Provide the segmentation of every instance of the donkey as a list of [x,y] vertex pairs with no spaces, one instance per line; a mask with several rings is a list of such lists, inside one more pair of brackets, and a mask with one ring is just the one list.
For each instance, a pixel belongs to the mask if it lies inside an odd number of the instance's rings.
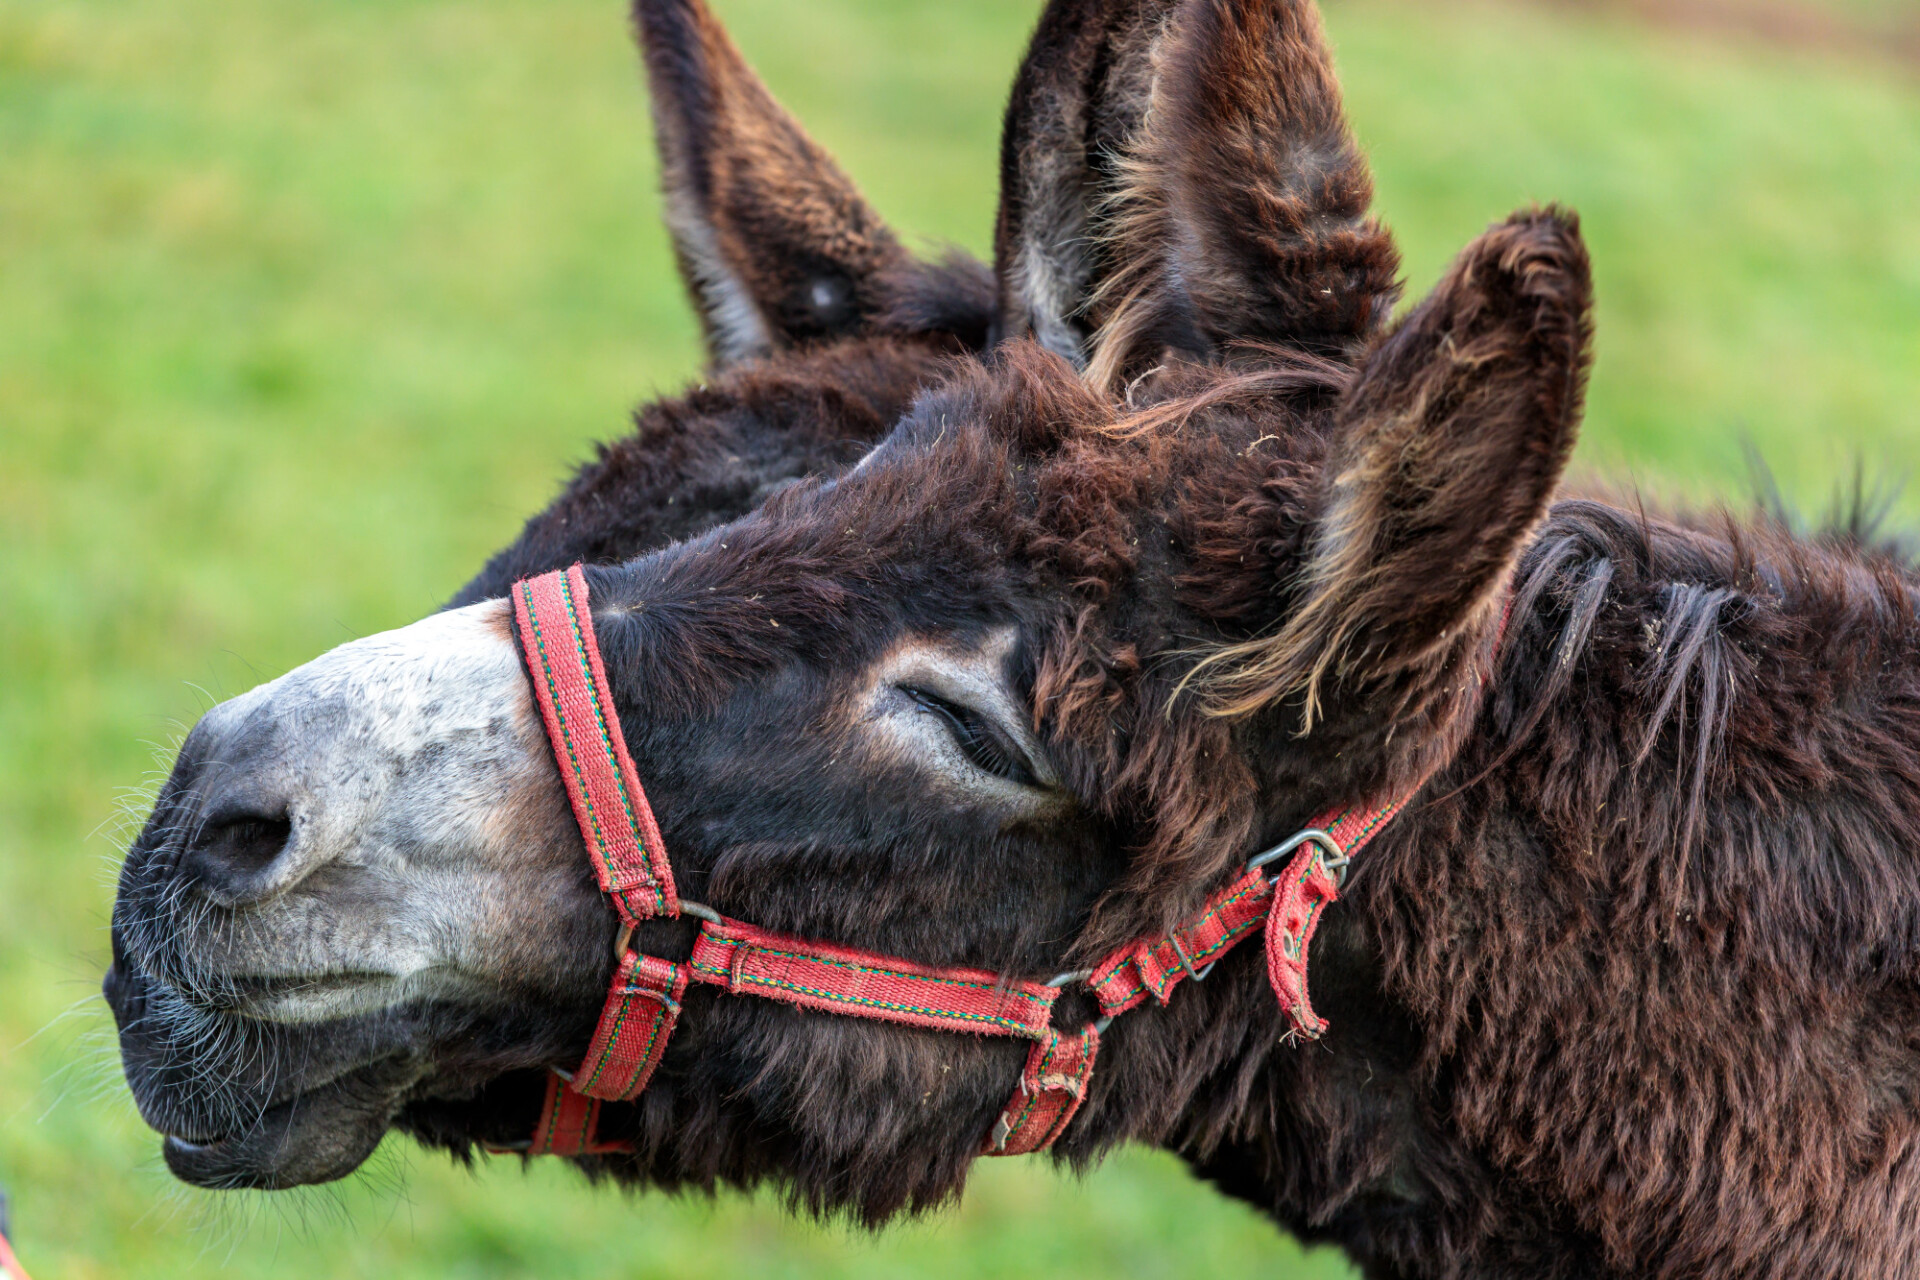
[[[1558,491],[1581,413],[1592,331],[1588,260],[1570,212],[1522,211],[1470,244],[1428,297],[1395,322],[1397,259],[1343,116],[1321,25],[1306,0],[1054,0],[1042,16],[1008,109],[994,269],[915,262],[760,86],[698,0],[637,0],[674,240],[718,369],[701,390],[651,407],[439,615],[333,651],[208,713],[189,735],[122,872],[106,988],[133,1093],[176,1175],[206,1187],[280,1187],[344,1176],[393,1128],[449,1152],[567,1150],[589,1174],[654,1188],[780,1185],[799,1208],[875,1224],[955,1198],[980,1153],[1042,1147],[1080,1167],[1127,1141],[1158,1144],[1304,1238],[1337,1242],[1371,1278],[1920,1275],[1920,864],[1920,618],[1908,564],[1860,535],[1794,536],[1779,519],[1676,519]],[[791,964],[881,969],[917,991],[947,984],[1019,1034],[956,1034],[962,996],[931,997],[927,1018],[853,1009],[846,983],[752,999],[735,968],[686,977],[745,923],[787,942]],[[576,694],[597,702],[601,784],[585,784],[544,642],[542,624],[574,627]],[[582,1049],[628,1049],[614,1007],[659,1034],[619,1062],[622,1085],[596,1095]],[[1261,891],[1268,963],[1214,925]],[[1303,833],[1316,815],[1352,806],[1392,820]],[[1278,887],[1247,865],[1272,848],[1296,858]],[[641,872],[598,865],[610,831]],[[1036,1138],[1010,1096],[1047,1114]]]

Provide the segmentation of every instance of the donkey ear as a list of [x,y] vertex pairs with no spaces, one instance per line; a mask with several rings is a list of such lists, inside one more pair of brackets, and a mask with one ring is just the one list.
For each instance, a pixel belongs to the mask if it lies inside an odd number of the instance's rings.
[[634,19],[647,68],[668,222],[680,268],[703,322],[711,355],[720,366],[805,341],[860,332],[893,302],[892,278],[916,264],[833,161],[769,94],[702,0],[635,0]]
[[1152,51],[1179,0],[1051,0],[1041,16],[1012,89],[1001,137],[1001,189],[995,236],[997,307],[994,341],[1030,335],[1078,368],[1085,366],[1094,302],[1114,264],[1098,238],[1105,209],[1122,189],[1121,168],[1142,122],[1152,86]]
[[1574,214],[1552,209],[1517,214],[1470,245],[1433,293],[1367,356],[1342,403],[1328,473],[1330,492],[1305,577],[1306,599],[1277,636],[1232,647],[1210,659],[1201,672],[1223,713],[1245,713],[1289,695],[1305,694],[1307,725],[1331,692],[1374,699],[1395,688],[1400,710],[1438,695],[1463,652],[1483,641],[1522,546],[1543,517],[1576,437],[1589,363],[1591,289],[1588,260]]
[[1398,255],[1388,231],[1370,215],[1372,177],[1350,134],[1322,25],[1311,0],[1185,0],[1157,50],[1151,104],[1117,209],[1109,251],[1123,266],[1107,288],[1114,299],[1093,362],[1094,380],[1107,383],[1171,349],[1206,356],[1236,342],[1283,343],[1350,360],[1388,318],[1398,294]]

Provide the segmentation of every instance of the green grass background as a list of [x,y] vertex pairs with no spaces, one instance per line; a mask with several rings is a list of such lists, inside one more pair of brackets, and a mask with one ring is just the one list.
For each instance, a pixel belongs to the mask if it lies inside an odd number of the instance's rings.
[[[1347,1274],[1147,1153],[1121,1156],[1082,1184],[1035,1160],[984,1162],[963,1208],[874,1238],[789,1220],[769,1198],[687,1202],[590,1191],[566,1167],[497,1161],[470,1175],[394,1140],[359,1181],[289,1197],[211,1198],[173,1185],[121,1085],[97,984],[117,852],[183,729],[208,705],[346,640],[431,611],[544,502],[593,440],[621,433],[629,405],[695,374],[698,348],[657,221],[643,96],[617,0],[0,0],[0,1183],[13,1193],[18,1249],[41,1276],[634,1276]],[[1920,439],[1920,79],[1912,69],[1655,32],[1589,13],[1413,0],[1333,0],[1328,11],[1355,117],[1418,292],[1481,226],[1521,203],[1558,198],[1583,211],[1598,270],[1600,353],[1581,465],[1690,497],[1738,490],[1744,437],[1771,459],[1789,492],[1816,506],[1859,456],[1873,479],[1907,472]],[[1036,0],[716,0],[750,57],[905,233],[987,250],[998,111]]]

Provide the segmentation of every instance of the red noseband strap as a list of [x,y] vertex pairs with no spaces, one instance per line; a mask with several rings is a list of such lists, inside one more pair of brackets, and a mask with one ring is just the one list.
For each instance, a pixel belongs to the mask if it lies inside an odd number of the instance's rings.
[[[594,1155],[631,1151],[631,1145],[597,1138],[600,1103],[638,1098],[663,1057],[690,982],[815,1010],[929,1029],[1022,1038],[1032,1043],[1015,1093],[985,1141],[985,1154],[1011,1155],[1046,1149],[1060,1136],[1085,1099],[1105,1022],[1151,999],[1164,1004],[1181,980],[1199,980],[1220,955],[1258,931],[1265,934],[1270,979],[1296,1035],[1315,1039],[1326,1029],[1307,1001],[1307,950],[1322,910],[1336,898],[1347,859],[1405,804],[1405,797],[1377,810],[1328,812],[1303,834],[1256,858],[1190,922],[1162,939],[1134,944],[1092,969],[1044,984],[968,968],[927,966],[903,959],[769,932],[679,899],[664,844],[627,749],[594,633],[584,574],[578,566],[516,583],[513,594],[518,634],[543,722],[597,878],[621,920],[618,964],[586,1056],[571,1076],[553,1075],[529,1154]],[[686,913],[703,919],[689,959],[676,962],[627,950],[633,924]],[[1083,981],[1100,1005],[1099,1022],[1064,1033],[1052,1026],[1053,1003],[1067,980]],[[1295,855],[1276,880],[1260,868],[1288,852]]]

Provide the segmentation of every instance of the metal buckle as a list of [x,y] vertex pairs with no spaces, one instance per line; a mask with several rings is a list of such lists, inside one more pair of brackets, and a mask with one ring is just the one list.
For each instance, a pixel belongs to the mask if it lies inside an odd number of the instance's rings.
[[990,1144],[990,1152],[997,1155],[1003,1153],[1013,1131],[1013,1127],[1004,1109],[996,1122],[991,1135]]
[[1260,869],[1292,853],[1303,845],[1309,843],[1317,844],[1322,852],[1321,862],[1323,869],[1334,876],[1336,887],[1343,888],[1347,871],[1351,861],[1329,833],[1320,829],[1305,829],[1278,845],[1253,856],[1245,866],[1248,871]]
[[1175,933],[1170,932],[1166,937],[1178,956],[1189,978],[1196,983],[1202,981],[1214,968],[1217,961],[1208,963],[1203,969],[1196,972],[1191,959]]

